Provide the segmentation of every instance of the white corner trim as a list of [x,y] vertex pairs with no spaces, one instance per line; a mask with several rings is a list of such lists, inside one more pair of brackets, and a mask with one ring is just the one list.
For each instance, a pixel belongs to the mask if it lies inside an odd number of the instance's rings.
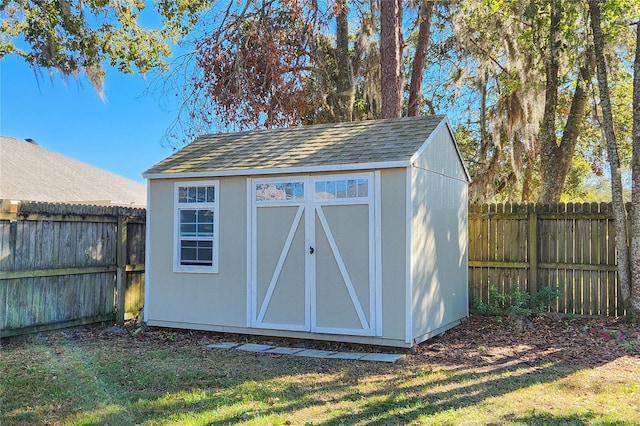
[[382,303],[382,243],[381,239],[382,233],[381,178],[381,173],[379,170],[374,172],[374,200],[373,212],[374,218],[374,228],[372,238],[374,238],[374,255],[373,257],[375,265],[374,275],[375,279],[375,288],[374,299],[375,305],[372,305],[372,310],[375,314],[375,336],[382,336],[383,332],[383,323],[382,318],[383,314]]
[[252,234],[253,230],[253,187],[251,178],[247,178],[246,183],[246,210],[247,216],[246,223],[247,227],[246,234],[247,239],[246,244],[246,287],[247,291],[246,304],[246,327],[252,327],[253,310],[253,270],[252,263],[254,258],[253,249],[253,241],[254,239]]
[[149,308],[150,266],[150,247],[153,247],[150,243],[151,217],[150,215],[151,211],[150,207],[151,205],[151,183],[147,182],[147,200],[145,226],[145,243],[146,247],[145,252],[144,290],[143,311],[143,321],[147,322],[149,318],[149,314],[148,310]]
[[413,296],[412,273],[412,239],[411,235],[412,225],[412,219],[413,215],[411,194],[412,188],[412,168],[406,169],[405,192],[406,200],[405,233],[406,237],[405,256],[406,261],[405,270],[406,290],[405,299],[405,343],[412,344],[413,336],[413,326],[412,319],[413,315],[412,306]]

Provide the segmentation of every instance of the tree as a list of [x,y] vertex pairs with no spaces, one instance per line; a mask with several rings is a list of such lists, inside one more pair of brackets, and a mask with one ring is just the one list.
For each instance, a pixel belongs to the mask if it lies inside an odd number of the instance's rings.
[[630,287],[630,294],[631,298],[629,304],[636,318],[640,318],[640,21],[635,22],[636,40],[635,56],[633,70],[633,106],[632,159],[631,163],[632,183],[632,187],[631,210],[629,219],[630,223],[629,231],[631,236],[629,255],[630,259],[629,263],[631,279]]
[[431,34],[431,23],[434,5],[433,1],[423,0],[419,4],[418,29],[418,35],[413,59],[411,69],[411,76],[407,112],[407,116],[415,116],[419,115],[423,98],[422,93],[422,84],[425,71],[429,41]]
[[348,5],[346,0],[337,0],[336,5],[336,59],[337,77],[336,81],[337,107],[337,121],[352,121],[353,117],[353,107],[355,96],[355,88],[353,71],[349,55]]
[[7,0],[0,3],[0,35],[0,58],[10,54],[17,54],[36,69],[44,68],[52,72],[59,72],[65,77],[85,73],[98,94],[103,96],[104,62],[126,73],[138,72],[145,73],[154,68],[164,66],[166,58],[171,54],[169,43],[179,40],[193,27],[200,12],[210,6],[208,0],[181,2],[166,0],[157,1],[155,10],[161,20],[159,29],[147,29],[139,24],[140,14],[146,9],[143,2],[76,1],[72,0]]
[[589,43],[586,48],[583,63],[579,68],[578,75],[569,111],[567,115],[560,142],[557,141],[557,125],[558,91],[561,84],[559,73],[560,69],[559,64],[562,57],[559,51],[561,44],[561,27],[563,23],[561,5],[559,1],[551,0],[550,5],[550,20],[545,65],[546,82],[545,93],[545,105],[541,128],[541,172],[542,183],[539,201],[543,203],[559,202],[581,130],[588,98],[588,91],[587,86],[593,75],[592,56],[592,49]]
[[[629,245],[629,236],[627,232],[627,219],[623,195],[620,161],[613,121],[613,111],[609,89],[608,72],[605,57],[605,39],[602,28],[601,7],[602,0],[589,0],[589,8],[591,16],[591,27],[593,34],[600,101],[603,116],[602,125],[606,145],[611,177],[612,207],[613,211],[616,243],[616,255],[618,271],[618,282],[623,303],[628,306],[635,315],[640,315],[640,245],[638,241],[640,234],[631,233],[631,251]],[[640,152],[640,32],[637,31],[636,46],[636,55],[634,63],[634,75],[633,104],[634,116],[633,153],[632,166],[634,183],[632,197],[636,202],[640,201],[639,185],[640,181],[640,167],[637,163]],[[630,217],[630,230],[640,232],[640,216],[638,205],[634,205]]]
[[402,114],[402,65],[403,51],[402,28],[403,4],[402,0],[384,0],[380,2],[380,44],[382,100],[382,118],[399,118]]

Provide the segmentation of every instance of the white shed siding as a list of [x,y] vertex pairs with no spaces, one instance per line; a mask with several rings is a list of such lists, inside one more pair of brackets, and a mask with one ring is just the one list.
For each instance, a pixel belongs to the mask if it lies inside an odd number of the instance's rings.
[[440,329],[467,316],[468,312],[467,293],[467,227],[466,223],[467,205],[467,189],[464,183],[419,169],[414,169],[413,180],[416,185],[412,191],[414,196],[412,224],[412,259],[413,319],[412,323],[413,335],[429,337],[440,332]]
[[418,158],[411,173],[412,188],[411,193],[412,202],[411,263],[412,305],[412,333],[418,343],[455,325],[468,314],[467,274],[468,270],[467,235],[467,182],[466,174],[447,128],[445,127],[432,136],[431,142]]
[[147,225],[150,229],[147,247],[149,251],[149,275],[146,293],[148,293],[147,310],[147,319],[152,326],[159,319],[164,323],[217,324],[240,327],[246,325],[246,302],[247,298],[246,273],[246,216],[237,212],[246,212],[246,179],[238,177],[232,178],[221,178],[219,200],[220,240],[219,273],[213,274],[174,273],[172,269],[173,261],[173,233],[175,209],[174,204],[174,180],[150,180],[150,221]]
[[382,330],[385,337],[405,340],[405,325],[406,311],[405,306],[406,284],[406,228],[407,216],[404,207],[406,203],[406,169],[390,169],[381,171],[381,191],[382,195],[381,206],[381,237],[382,263],[381,267],[382,279]]
[[444,120],[430,137],[427,144],[417,157],[414,166],[427,170],[468,183],[468,178],[458,150],[456,146],[452,141],[454,140],[449,128]]

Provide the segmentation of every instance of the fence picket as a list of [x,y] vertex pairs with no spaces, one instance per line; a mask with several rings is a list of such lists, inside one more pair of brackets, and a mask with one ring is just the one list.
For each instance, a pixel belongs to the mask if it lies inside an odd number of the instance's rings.
[[116,228],[118,217],[124,217],[135,230],[133,239],[125,244],[128,253],[124,255],[124,268],[132,270],[131,279],[126,286],[133,289],[124,293],[138,300],[126,300],[126,306],[132,308],[127,317],[135,316],[142,307],[144,282],[144,257],[145,213],[144,209],[23,202],[17,206],[0,200],[0,338],[43,330],[110,320],[114,319],[114,299],[117,237]]
[[[618,298],[613,222],[609,204],[585,203],[550,204],[549,205],[515,204],[502,206],[493,205],[471,206],[469,210],[469,228],[470,242],[469,259],[470,263],[469,284],[471,298],[480,296],[485,302],[488,289],[492,284],[502,291],[509,291],[517,285],[533,294],[539,286],[557,287],[563,296],[556,304],[557,312],[592,315],[624,315],[624,309]],[[533,219],[537,224],[531,226]]]

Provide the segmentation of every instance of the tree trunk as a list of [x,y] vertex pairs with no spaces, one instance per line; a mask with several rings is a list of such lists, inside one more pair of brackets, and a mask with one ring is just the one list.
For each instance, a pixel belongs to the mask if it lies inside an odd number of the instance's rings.
[[348,0],[337,0],[336,33],[336,58],[337,70],[336,93],[337,91],[336,113],[335,120],[341,122],[353,120],[353,106],[355,97],[353,71],[351,67],[351,62],[349,56],[349,40],[348,17]]
[[402,92],[402,50],[403,50],[401,33],[402,29],[401,25],[402,21],[402,0],[382,0],[380,3],[380,40],[381,86],[382,118],[397,118],[401,116],[402,112],[401,96]]
[[556,177],[553,163],[556,159],[557,144],[555,123],[556,117],[556,107],[558,100],[559,72],[557,48],[559,42],[558,37],[560,21],[560,15],[555,2],[551,2],[551,16],[548,39],[548,49],[545,66],[546,79],[545,92],[545,101],[544,110],[540,133],[541,137],[541,187],[540,202],[558,201],[560,195],[555,184]]
[[598,85],[600,93],[600,102],[603,118],[602,123],[611,175],[612,205],[614,220],[616,253],[618,269],[618,282],[623,303],[628,306],[631,294],[631,289],[629,261],[629,249],[627,237],[626,216],[622,188],[621,170],[614,130],[607,71],[604,54],[604,39],[601,27],[600,8],[600,0],[589,0],[589,6],[591,17],[591,28],[593,33]]
[[640,318],[640,20],[636,25],[636,47],[634,64],[633,85],[633,117],[632,154],[631,171],[632,169],[632,199],[630,217],[630,261],[631,287],[630,309],[632,310],[636,318]]
[[409,94],[407,116],[418,116],[422,102],[422,85],[426,61],[428,44],[431,33],[431,21],[434,5],[434,1],[423,0],[420,5],[419,18],[419,29],[414,58],[412,64],[412,69]]
[[469,186],[469,196],[471,201],[482,203],[492,200],[496,194],[496,181],[498,181],[503,151],[500,148],[495,146],[494,141],[487,128],[489,119],[488,115],[487,96],[488,73],[485,73],[483,78],[479,79],[477,83],[480,94],[480,114],[479,118],[480,136],[480,145],[476,155],[477,161],[480,166],[476,172],[472,181]]
[[545,104],[541,130],[541,150],[540,154],[541,188],[539,201],[543,203],[559,202],[563,191],[568,173],[582,127],[584,113],[588,100],[587,86],[593,75],[593,53],[591,47],[584,53],[584,65],[580,68],[569,112],[564,126],[561,140],[558,145],[556,133],[556,110],[558,105],[559,71],[558,60],[559,56],[558,52],[561,17],[556,2],[551,2],[551,18],[548,42],[548,49],[545,68],[546,78]]

